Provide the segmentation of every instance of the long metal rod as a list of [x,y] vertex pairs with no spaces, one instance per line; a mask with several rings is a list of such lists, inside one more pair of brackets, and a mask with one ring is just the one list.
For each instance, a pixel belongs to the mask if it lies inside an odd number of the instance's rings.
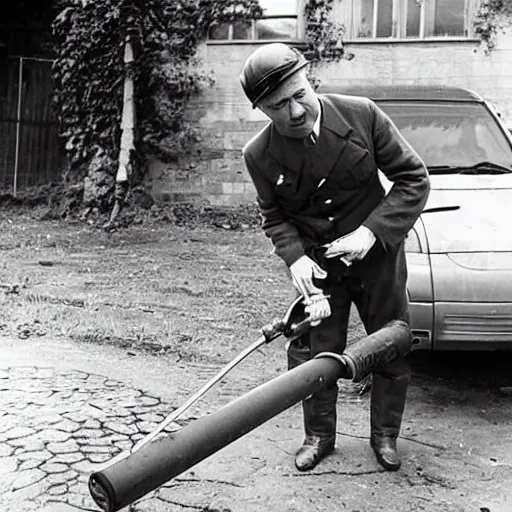
[[182,405],[171,413],[150,433],[135,444],[130,451],[132,454],[156,437],[169,425],[177,419],[230,371],[244,359],[267,342],[266,337],[262,336],[245,349],[226,365],[211,379],[201,388],[187,399]]
[[245,358],[264,344],[269,342],[265,336],[261,336],[226,365],[211,379],[207,383],[191,396],[178,408],[173,411],[148,434],[132,446],[132,448],[124,451],[115,456],[109,461],[101,465],[101,469],[105,469],[120,462],[122,460],[127,458],[145,445],[152,441],[169,425],[177,419],[230,371]]
[[18,93],[17,116],[16,125],[15,158],[14,167],[13,190],[13,196],[16,197],[17,193],[18,170],[19,164],[20,141],[21,129],[21,117],[22,105],[23,83],[23,64],[24,58],[20,56],[19,67],[19,76]]
[[171,413],[151,432],[135,444],[127,454],[127,455],[135,452],[158,436],[164,429],[178,418],[201,397],[237,365],[256,350],[265,344],[284,334],[285,327],[287,326],[287,340],[291,341],[304,333],[310,326],[310,322],[309,318],[305,318],[300,322],[289,325],[290,316],[295,307],[303,299],[299,296],[289,307],[283,319],[275,322],[263,328],[263,335],[241,352],[231,361],[223,367],[220,371],[201,388],[195,393],[189,397],[187,401]]
[[404,321],[392,321],[381,329],[349,346],[343,354],[323,353],[291,370],[261,385],[212,413],[204,416],[186,425],[181,429],[166,436],[162,436],[139,451],[94,472],[89,479],[89,490],[94,501],[106,512],[116,512],[198,463],[310,395],[341,378],[351,379],[356,382],[382,365],[390,362],[399,354],[405,355],[410,350],[412,335],[409,327]]
[[292,302],[283,318],[263,327],[262,329],[263,335],[240,353],[235,358],[222,368],[219,372],[177,409],[170,413],[155,429],[133,445],[131,449],[123,451],[101,466],[104,469],[116,464],[120,461],[127,458],[154,439],[169,425],[181,415],[238,364],[261,346],[270,342],[280,336],[286,333],[286,337],[289,342],[300,336],[310,328],[310,322],[309,317],[295,323],[290,322],[292,313],[297,305],[304,299],[300,295]]

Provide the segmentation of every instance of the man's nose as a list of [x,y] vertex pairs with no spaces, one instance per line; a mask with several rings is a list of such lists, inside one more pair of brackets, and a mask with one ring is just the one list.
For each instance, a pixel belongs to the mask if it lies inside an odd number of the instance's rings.
[[293,119],[297,119],[302,117],[305,111],[304,107],[298,102],[296,100],[292,98],[290,101],[289,105],[290,113],[290,118]]

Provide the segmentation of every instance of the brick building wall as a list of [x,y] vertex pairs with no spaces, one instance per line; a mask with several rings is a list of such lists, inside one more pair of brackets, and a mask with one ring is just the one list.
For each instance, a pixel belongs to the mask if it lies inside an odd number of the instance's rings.
[[[188,110],[188,117],[201,131],[200,155],[170,165],[154,161],[150,166],[148,181],[156,200],[169,201],[196,200],[215,205],[237,205],[254,201],[255,192],[242,160],[241,151],[244,144],[266,124],[266,118],[257,110],[253,110],[244,96],[238,81],[238,75],[245,59],[258,47],[254,44],[229,44],[209,43],[202,46],[200,57],[206,70],[214,72],[215,83],[191,103]],[[512,33],[499,36],[497,48],[487,56],[476,40],[431,41],[353,42],[347,44],[347,50],[355,55],[354,59],[324,64],[315,72],[325,85],[370,83],[386,85],[391,84],[443,84],[467,87],[479,93],[494,104],[505,120],[512,122]]]

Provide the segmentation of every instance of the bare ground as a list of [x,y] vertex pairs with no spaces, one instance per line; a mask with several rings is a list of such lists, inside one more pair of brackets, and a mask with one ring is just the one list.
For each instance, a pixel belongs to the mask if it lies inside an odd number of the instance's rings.
[[[0,340],[21,351],[36,347],[49,351],[54,344],[73,345],[83,355],[90,349],[115,355],[126,376],[136,368],[138,380],[153,385],[152,369],[164,366],[181,385],[168,388],[166,398],[177,406],[229,360],[258,337],[260,327],[282,314],[295,295],[285,270],[259,229],[230,229],[199,225],[193,228],[154,221],[108,233],[81,222],[39,221],[34,215],[0,212]],[[183,508],[201,510],[205,500],[218,510],[258,512],[275,511],[347,510],[351,511],[512,512],[512,357],[508,354],[413,354],[409,357],[414,370],[400,447],[404,461],[402,470],[394,474],[382,472],[368,446],[368,395],[352,383],[343,383],[339,401],[338,449],[311,473],[301,474],[293,468],[293,454],[301,440],[301,414],[296,406],[214,456],[177,481],[181,502],[191,505]],[[189,422],[285,371],[284,345],[278,340],[258,351],[189,413]],[[351,340],[359,338],[363,332],[355,313],[352,320]],[[134,511],[152,510],[150,500],[133,507]],[[110,371],[99,365],[98,371]]]

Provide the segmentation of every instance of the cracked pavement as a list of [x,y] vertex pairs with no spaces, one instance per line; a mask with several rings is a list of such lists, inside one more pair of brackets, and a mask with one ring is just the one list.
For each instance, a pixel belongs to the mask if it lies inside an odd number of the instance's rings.
[[[110,377],[93,372],[96,362],[112,371],[119,354],[106,362],[95,347],[92,351],[101,361],[93,361],[88,357],[80,363],[77,359],[85,356],[75,343],[68,344],[68,349],[78,351],[81,355],[71,354],[71,365],[78,364],[87,368],[80,370],[69,367],[69,359],[55,360],[63,344],[41,342],[42,352],[52,352],[53,367],[45,366],[48,362],[39,350],[35,354],[30,351],[15,352],[19,347],[19,341],[0,338],[2,342],[0,350],[1,359],[0,368],[0,510],[7,512],[23,512],[31,510],[63,512],[99,510],[89,495],[87,484],[90,473],[114,456],[129,448],[155,428],[174,408],[168,403],[154,395]],[[179,479],[153,493],[144,505],[155,511],[189,508],[200,510],[206,509],[201,505],[181,503],[173,491],[179,485],[228,485],[237,487],[236,483],[213,479],[197,479],[190,476]],[[182,424],[192,420],[206,409],[193,407],[179,419]],[[180,426],[173,422],[163,432],[171,432]],[[212,373],[212,368],[205,365],[204,374]],[[181,372],[176,367],[174,378]],[[111,358],[115,351],[107,349]]]
[[63,503],[82,510],[94,509],[94,504],[89,498],[86,486],[88,475],[95,464],[103,463],[132,445],[155,428],[169,410],[169,405],[161,403],[160,399],[103,376],[72,370],[63,370],[30,366],[3,368],[0,372],[0,393],[2,406],[0,432],[0,465],[3,476],[0,486],[0,494],[9,496],[7,507],[23,498],[47,496],[49,503]]

